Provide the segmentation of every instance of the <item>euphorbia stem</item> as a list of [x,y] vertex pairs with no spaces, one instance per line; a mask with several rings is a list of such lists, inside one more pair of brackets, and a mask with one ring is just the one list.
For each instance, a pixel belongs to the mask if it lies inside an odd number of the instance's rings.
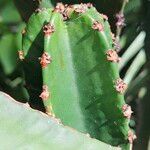
[[[121,32],[123,27],[117,26],[116,33],[116,40],[119,41]],[[128,2],[128,0],[124,0],[120,11],[119,14],[124,14],[124,10],[126,5]]]

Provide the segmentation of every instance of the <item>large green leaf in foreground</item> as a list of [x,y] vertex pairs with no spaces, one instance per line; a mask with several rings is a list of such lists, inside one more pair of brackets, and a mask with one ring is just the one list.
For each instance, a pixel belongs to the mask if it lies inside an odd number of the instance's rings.
[[56,120],[46,115],[25,106],[20,103],[16,102],[10,97],[4,93],[0,92],[0,116],[1,120],[0,127],[0,150],[55,150],[118,150],[121,148],[116,148],[106,144],[94,139],[92,139],[83,134],[76,131],[72,129],[59,124]]

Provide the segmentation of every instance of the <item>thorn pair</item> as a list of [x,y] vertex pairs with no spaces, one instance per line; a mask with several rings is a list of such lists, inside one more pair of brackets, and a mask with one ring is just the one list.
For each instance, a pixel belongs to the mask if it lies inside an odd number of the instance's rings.
[[54,12],[56,12],[60,13],[63,17],[64,20],[67,20],[69,18],[69,14],[72,9],[72,7],[70,4],[69,7],[66,3],[65,5],[62,3],[57,3],[56,8],[55,6]]
[[94,21],[92,27],[94,30],[98,30],[100,32],[104,30],[103,25],[98,21]]
[[45,52],[41,55],[43,56],[38,59],[40,59],[40,63],[42,67],[42,68],[46,68],[48,65],[49,64],[52,62],[52,59],[50,55],[46,52]]
[[127,105],[129,104],[124,104],[122,107],[123,115],[128,119],[130,119],[133,112],[131,109],[131,106]]
[[117,63],[121,60],[120,59],[116,51],[114,50],[110,50],[112,49],[106,51],[106,53],[108,62],[109,61]]
[[75,6],[74,11],[77,13],[84,13],[88,10],[87,9],[92,7],[94,6],[90,3],[85,4],[81,3],[80,5]]
[[124,93],[127,88],[127,84],[120,78],[119,78],[115,81],[115,85],[116,91],[122,94]]
[[44,24],[43,31],[45,35],[45,36],[49,36],[53,33],[55,32],[54,26],[50,23],[49,23],[45,25]]

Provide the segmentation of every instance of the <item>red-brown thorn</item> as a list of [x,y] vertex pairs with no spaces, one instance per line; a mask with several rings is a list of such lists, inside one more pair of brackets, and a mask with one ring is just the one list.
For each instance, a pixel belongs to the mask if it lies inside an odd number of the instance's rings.
[[90,3],[85,4],[81,3],[80,5],[75,6],[75,7],[74,11],[78,13],[84,13],[88,10],[87,9],[92,7],[92,4]]
[[56,8],[55,6],[54,12],[58,12],[59,13],[63,16],[63,20],[67,20],[69,18],[69,14],[72,8],[72,7],[70,4],[68,7],[67,3],[65,6],[63,3],[57,3]]
[[50,55],[46,52],[45,52],[41,55],[43,56],[38,59],[40,59],[40,63],[43,69],[44,68],[48,66],[48,64],[50,64],[52,60]]
[[92,26],[92,27],[94,30],[98,30],[100,32],[104,30],[103,26],[100,22],[96,21],[95,20]]
[[126,104],[122,106],[122,110],[125,117],[129,119],[131,118],[131,114],[134,112],[131,110],[131,106],[130,106],[127,104]]
[[121,79],[120,78],[116,80],[116,86],[115,84],[116,91],[122,94],[124,93],[127,88],[127,84]]
[[55,31],[54,26],[49,23],[45,25],[44,24],[43,31],[45,35],[45,36],[49,36],[50,35]]
[[130,130],[128,133],[128,139],[130,144],[132,144],[135,139],[137,138],[135,134]]
[[47,100],[49,98],[50,94],[48,90],[48,86],[47,85],[43,85],[42,90],[42,92],[39,97],[43,99],[41,100]]
[[113,62],[119,62],[120,61],[120,57],[119,59],[117,52],[114,50],[107,50],[106,54],[107,56],[107,60]]

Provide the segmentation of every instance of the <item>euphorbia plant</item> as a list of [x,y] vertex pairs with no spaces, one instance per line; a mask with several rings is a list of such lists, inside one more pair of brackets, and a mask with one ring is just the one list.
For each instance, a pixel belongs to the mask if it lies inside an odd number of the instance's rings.
[[120,146],[124,149],[129,149],[129,142],[131,145],[135,137],[133,133],[130,130],[128,125],[132,111],[130,107],[125,103],[123,94],[127,87],[123,80],[119,76],[118,66],[119,58],[117,53],[114,47],[115,43],[113,35],[111,32],[107,16],[99,13],[97,11],[90,3],[78,5],[64,5],[60,3],[53,9],[39,9],[31,16],[23,33],[22,50],[19,50],[19,55],[24,67],[26,81],[26,85],[30,98],[29,102],[32,107],[38,109],[45,111],[49,115],[60,119],[63,124],[70,126],[84,133],[88,133],[91,136],[114,146]]

